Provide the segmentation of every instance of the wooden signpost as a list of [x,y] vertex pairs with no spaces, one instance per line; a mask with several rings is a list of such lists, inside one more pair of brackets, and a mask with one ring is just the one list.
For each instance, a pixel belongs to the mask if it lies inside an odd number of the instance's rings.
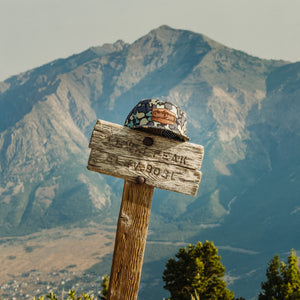
[[177,141],[142,131],[134,130],[127,127],[104,121],[98,120],[94,128],[89,145],[91,150],[87,168],[92,171],[125,179],[124,187],[117,228],[108,295],[108,300],[133,300],[137,298],[148,228],[150,216],[151,205],[154,187],[195,196],[197,192],[201,177],[200,169],[204,153],[203,146],[187,142]]

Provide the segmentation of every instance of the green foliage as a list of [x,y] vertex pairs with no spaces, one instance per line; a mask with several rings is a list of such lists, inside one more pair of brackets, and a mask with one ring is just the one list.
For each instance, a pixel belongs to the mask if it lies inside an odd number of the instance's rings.
[[269,265],[266,272],[267,281],[262,283],[261,286],[263,292],[259,294],[258,300],[276,300],[287,299],[291,300],[296,299],[300,299],[300,272],[297,263],[297,257],[295,251],[292,249],[287,261],[287,266],[285,263],[281,262],[279,256],[275,255],[268,265]]
[[53,292],[50,292],[46,297],[52,300],[58,300],[56,296]]
[[260,285],[265,292],[264,293],[259,295],[259,299],[279,299],[279,298],[281,294],[281,285],[283,284],[283,280],[281,276],[279,271],[280,263],[280,259],[278,255],[275,255],[273,259],[269,262],[268,267],[266,273],[268,280]]
[[[76,296],[76,292],[72,290],[70,290],[68,294],[68,298],[65,300],[93,300],[94,298],[95,297],[82,293],[82,295],[80,296]],[[45,297],[51,300],[58,300],[57,295],[52,292],[51,292]],[[44,300],[44,297],[42,296],[37,299],[39,300]],[[35,297],[33,297],[32,300],[35,300]]]
[[165,283],[164,288],[168,290],[171,295],[171,299],[189,300],[193,297],[198,297],[202,300],[208,299],[215,300],[219,299],[226,300],[232,300],[235,294],[226,288],[226,283],[223,279],[225,272],[225,268],[220,261],[221,257],[217,255],[218,251],[212,242],[207,241],[202,245],[201,241],[195,245],[189,245],[188,250],[182,247],[176,255],[177,259],[172,258],[167,262],[166,267],[163,273],[163,279]]
[[102,289],[101,291],[101,295],[99,296],[101,300],[106,300],[107,298],[109,283],[109,279],[108,275],[104,275],[101,285]]
[[[94,297],[84,293],[82,293],[80,297],[76,295],[76,291],[70,290],[68,294],[68,298],[65,300],[92,300],[95,298]],[[107,298],[108,289],[109,283],[109,279],[108,275],[104,275],[103,280],[101,284],[102,289],[101,294],[101,295],[97,296],[102,300],[106,300]],[[52,292],[51,292],[45,297],[51,300],[58,300],[57,295]],[[44,297],[42,296],[37,299],[39,300],[44,300]],[[32,300],[35,300],[35,297],[33,297]]]
[[194,291],[194,295],[191,295],[191,300],[200,300],[199,294],[198,294],[196,290]]

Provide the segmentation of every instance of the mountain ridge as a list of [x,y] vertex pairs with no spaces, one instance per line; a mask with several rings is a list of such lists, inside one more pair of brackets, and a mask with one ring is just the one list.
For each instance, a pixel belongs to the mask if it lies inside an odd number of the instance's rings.
[[[119,40],[114,43],[88,49],[65,59],[59,59],[29,71],[9,78],[0,84],[0,236],[20,235],[58,226],[87,226],[90,222],[115,224],[120,204],[122,184],[120,180],[87,171],[86,167],[89,153],[88,141],[97,118],[123,125],[129,111],[143,98],[158,98],[178,104],[186,111],[188,118],[188,134],[193,142],[204,145],[206,152],[202,168],[203,175],[198,194],[195,198],[159,190],[155,190],[150,223],[150,241],[162,241],[181,242],[209,239],[220,245],[254,251],[256,259],[254,265],[258,266],[273,248],[286,251],[300,246],[292,237],[297,231],[299,208],[297,201],[299,193],[299,120],[297,114],[299,110],[299,92],[300,63],[261,59],[218,43],[201,34],[175,29],[164,25],[151,31],[131,44]],[[232,284],[243,297],[243,286],[250,280],[247,295],[251,296],[259,288],[257,272],[253,272],[253,276],[240,275],[235,268],[234,256],[225,254],[225,258],[230,273],[242,278]],[[167,246],[156,257],[150,255],[149,261],[160,260],[171,254]],[[277,231],[284,237],[285,245],[281,247],[275,236]],[[244,274],[250,271],[251,265],[245,264]]]

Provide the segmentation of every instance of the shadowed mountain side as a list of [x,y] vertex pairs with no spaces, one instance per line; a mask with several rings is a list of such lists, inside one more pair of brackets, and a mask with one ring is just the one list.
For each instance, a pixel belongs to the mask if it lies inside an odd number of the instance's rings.
[[[89,154],[88,142],[97,118],[123,125],[129,111],[143,98],[160,98],[181,106],[186,111],[188,119],[188,134],[192,142],[203,145],[205,153],[202,169],[203,175],[197,197],[191,197],[155,189],[152,207],[149,236],[151,241],[183,242],[211,240],[225,249],[244,249],[258,254],[251,254],[251,261],[239,269],[235,264],[234,255],[227,255],[226,264],[231,276],[248,280],[250,289],[242,288],[246,281],[232,280],[232,286],[240,290],[239,295],[245,297],[258,295],[255,286],[259,289],[257,273],[251,272],[277,252],[300,248],[299,241],[295,237],[299,232],[299,129],[300,64],[261,59],[222,45],[198,33],[161,26],[131,44],[120,41],[89,49],[66,59],[60,59],[40,67],[10,78],[0,83],[0,232],[1,236],[18,235],[58,226],[84,226],[91,222],[116,224],[122,193],[123,184],[121,180],[87,171],[86,167]],[[160,256],[149,258],[149,262],[165,258],[171,252],[163,250]],[[151,278],[151,270],[144,277]],[[151,269],[150,262],[145,270]],[[161,287],[161,281],[154,282]]]

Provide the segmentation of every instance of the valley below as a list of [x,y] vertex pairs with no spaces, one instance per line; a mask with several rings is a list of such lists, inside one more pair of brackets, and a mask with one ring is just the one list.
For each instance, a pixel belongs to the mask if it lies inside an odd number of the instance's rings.
[[277,253],[284,262],[291,249],[300,250],[299,202],[300,188],[299,130],[300,62],[262,59],[225,46],[200,33],[176,29],[163,25],[130,44],[119,40],[114,43],[93,47],[64,59],[58,59],[39,67],[11,77],[0,83],[0,299],[25,299],[45,295],[53,290],[59,297],[70,289],[96,295],[99,290],[103,275],[110,272],[114,239],[123,185],[120,179],[87,171],[90,137],[97,119],[123,125],[130,110],[142,99],[159,99],[179,105],[187,114],[187,133],[191,142],[202,145],[205,153],[201,170],[203,174],[196,197],[155,189],[153,197],[149,229],[138,299],[148,300],[168,298],[169,294],[163,287],[162,274],[166,263],[179,249],[191,243],[212,241],[218,249],[226,272],[227,285],[239,298],[257,299],[268,263]]
[[102,281],[102,277],[93,273],[88,274],[87,270],[100,261],[106,255],[112,253],[113,249],[114,236],[115,228],[108,226],[93,226],[85,228],[74,228],[68,229],[58,228],[45,230],[25,236],[19,237],[8,237],[0,239],[0,258],[1,270],[0,293],[1,299],[32,299],[33,296],[37,297],[48,294],[52,291],[58,295],[64,291],[67,293],[70,289],[91,294],[96,294],[100,289],[100,284]]

